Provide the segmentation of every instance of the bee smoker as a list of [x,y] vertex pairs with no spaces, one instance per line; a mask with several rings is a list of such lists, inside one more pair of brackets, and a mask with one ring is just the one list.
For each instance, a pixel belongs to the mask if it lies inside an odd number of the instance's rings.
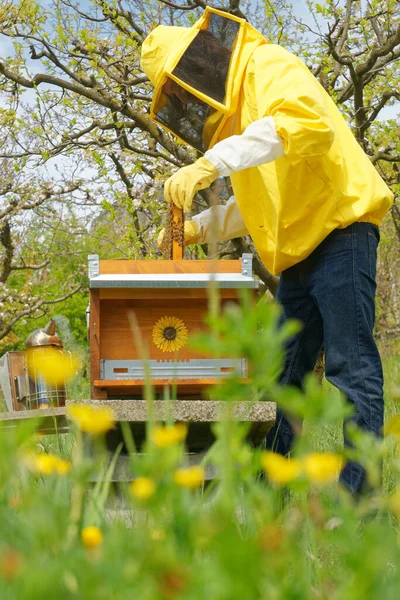
[[[53,406],[64,406],[66,399],[66,388],[64,382],[54,385],[44,380],[35,367],[36,360],[45,361],[49,347],[63,353],[62,341],[56,333],[56,323],[51,319],[45,327],[33,331],[26,340],[24,351],[6,353],[0,360],[0,384],[7,408],[11,412],[27,409],[43,409]],[[28,371],[28,359],[30,368]]]
[[[35,364],[37,360],[46,361],[46,352],[49,347],[53,347],[62,354],[63,348],[61,340],[56,333],[56,325],[54,320],[50,320],[44,328],[33,331],[28,337],[25,343],[25,376],[28,404],[28,408],[47,408],[50,406],[65,406],[66,392],[65,383],[54,385],[48,383],[38,374],[35,368]],[[28,370],[27,365],[28,355],[29,357],[29,364],[33,366]]]

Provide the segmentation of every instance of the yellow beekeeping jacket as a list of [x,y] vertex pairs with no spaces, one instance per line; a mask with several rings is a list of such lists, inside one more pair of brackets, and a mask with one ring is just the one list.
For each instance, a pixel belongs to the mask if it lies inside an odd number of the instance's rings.
[[[346,227],[357,220],[379,224],[393,202],[393,195],[357,142],[333,101],[304,64],[295,56],[277,45],[269,44],[248,24],[234,17],[240,24],[241,35],[234,49],[226,83],[227,97],[221,106],[183,82],[183,86],[215,109],[206,125],[209,148],[231,135],[241,135],[249,124],[268,116],[274,119],[276,131],[284,146],[284,156],[271,162],[232,173],[231,178],[235,198],[248,231],[252,238],[262,260],[271,273],[277,274],[307,257],[333,229]],[[182,30],[181,36],[174,33],[174,60],[168,65],[170,54],[154,51],[163,47],[163,34],[153,36],[144,52],[143,66],[147,73],[157,71],[157,77],[151,78],[156,86],[156,95],[193,38],[193,30],[207,26],[207,14],[218,11],[208,9],[200,22],[192,28],[173,28]]]

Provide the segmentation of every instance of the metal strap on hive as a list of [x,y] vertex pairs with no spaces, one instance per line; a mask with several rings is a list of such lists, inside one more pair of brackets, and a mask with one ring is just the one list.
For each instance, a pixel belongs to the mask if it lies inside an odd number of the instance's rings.
[[213,280],[216,282],[219,288],[258,288],[258,282],[246,276],[236,273],[219,273],[215,274],[201,273],[187,274],[137,274],[109,275],[111,274],[100,275],[90,280],[89,287],[92,288],[207,288]]
[[247,361],[244,359],[196,359],[185,361],[163,361],[151,360],[147,361],[137,360],[112,360],[102,359],[100,362],[100,378],[103,380],[144,380],[149,376],[153,379],[212,379],[223,378],[228,376],[234,371],[241,377],[247,377]]

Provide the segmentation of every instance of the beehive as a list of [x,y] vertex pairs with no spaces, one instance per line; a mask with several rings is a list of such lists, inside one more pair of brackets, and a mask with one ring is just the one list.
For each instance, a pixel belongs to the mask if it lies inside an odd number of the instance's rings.
[[218,286],[221,304],[238,300],[238,292],[243,289],[257,290],[258,283],[252,276],[252,254],[244,254],[240,260],[209,261],[205,260],[100,260],[97,255],[89,255],[90,315],[89,326],[92,399],[133,398],[143,398],[143,388],[148,374],[158,393],[162,395],[164,386],[177,385],[178,398],[201,397],[211,385],[235,369],[244,378],[248,372],[244,358],[227,356],[217,359],[209,357],[191,348],[188,342],[193,334],[205,329],[204,318],[208,310],[208,297],[211,284]]

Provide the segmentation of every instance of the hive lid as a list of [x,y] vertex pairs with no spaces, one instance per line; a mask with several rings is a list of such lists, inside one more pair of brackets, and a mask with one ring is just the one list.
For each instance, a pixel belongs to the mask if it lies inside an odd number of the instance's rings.
[[[241,258],[241,272],[223,272],[149,273],[100,273],[100,262],[97,255],[89,255],[89,288],[154,288],[159,289],[166,288],[173,289],[207,288],[214,281],[218,288],[231,289],[243,288],[254,289],[259,288],[259,281],[253,278],[252,269],[252,254],[243,254]],[[221,270],[221,264],[225,261],[219,261],[219,270]]]

